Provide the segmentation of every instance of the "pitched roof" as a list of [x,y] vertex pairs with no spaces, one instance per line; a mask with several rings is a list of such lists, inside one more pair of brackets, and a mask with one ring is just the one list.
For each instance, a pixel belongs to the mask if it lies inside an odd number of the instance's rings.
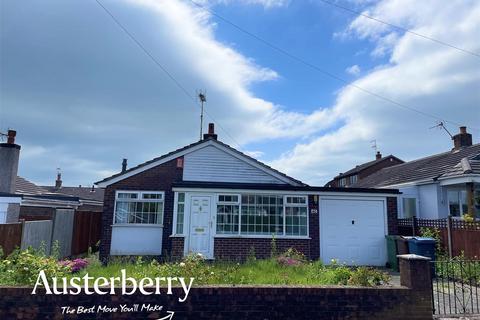
[[336,179],[352,175],[357,173],[374,165],[387,160],[394,159],[395,159],[399,161],[404,162],[404,161],[392,155],[388,155],[379,159],[377,159],[358,165],[355,167],[347,171],[336,176],[334,179]]
[[103,202],[104,194],[104,190],[100,188],[84,187],[78,186],[80,187],[63,187],[63,186],[59,189],[57,189],[53,186],[41,186],[44,188],[53,193],[60,194],[77,197],[81,199],[95,201]]
[[479,161],[477,159],[480,154],[480,144],[476,144],[471,146],[434,155],[393,166],[385,168],[373,174],[368,176],[354,184],[353,187],[385,187],[404,183],[427,180],[435,180],[444,175],[450,175],[467,174],[463,168],[462,163],[462,159],[467,158],[470,166],[479,172]]
[[29,195],[33,195],[50,194],[51,192],[46,189],[35,184],[29,181],[24,178],[17,176],[16,181],[16,193],[21,194]]
[[188,145],[178,149],[145,162],[129,169],[124,172],[120,172],[95,183],[96,184],[100,184],[106,182],[118,177],[125,175],[148,165],[153,164],[156,162],[160,162],[165,159],[181,153],[189,149],[211,141],[220,145],[235,153],[252,161],[264,168],[264,169],[272,171],[279,175],[292,181],[300,185],[306,185],[306,184],[275,169],[271,167],[232,147],[220,141],[215,139],[210,138],[208,139],[204,139]]

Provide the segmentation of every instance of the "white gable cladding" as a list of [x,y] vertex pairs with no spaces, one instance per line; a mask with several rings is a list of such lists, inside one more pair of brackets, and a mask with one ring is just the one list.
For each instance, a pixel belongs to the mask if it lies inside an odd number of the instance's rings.
[[282,184],[286,184],[285,182],[246,162],[212,145],[208,145],[203,148],[187,154],[184,157],[184,162],[183,181],[190,181],[223,182],[244,183],[259,183]]

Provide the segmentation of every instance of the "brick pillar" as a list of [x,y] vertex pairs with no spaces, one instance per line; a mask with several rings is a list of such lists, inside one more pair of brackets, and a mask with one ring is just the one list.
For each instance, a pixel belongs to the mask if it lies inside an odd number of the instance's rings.
[[398,233],[398,214],[397,201],[397,197],[387,197],[387,216],[388,234],[391,235],[397,235]]
[[400,279],[401,285],[412,289],[431,292],[432,287],[431,278],[432,280],[431,273],[430,258],[425,257],[413,254],[407,254],[403,255],[398,255],[400,266]]

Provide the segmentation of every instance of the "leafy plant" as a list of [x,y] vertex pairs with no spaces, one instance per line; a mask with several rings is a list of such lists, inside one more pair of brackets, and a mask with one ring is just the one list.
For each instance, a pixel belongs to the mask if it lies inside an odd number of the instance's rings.
[[367,267],[359,267],[354,270],[348,280],[348,284],[358,286],[364,286],[368,287],[381,285],[389,282],[390,278],[388,274],[373,268]]

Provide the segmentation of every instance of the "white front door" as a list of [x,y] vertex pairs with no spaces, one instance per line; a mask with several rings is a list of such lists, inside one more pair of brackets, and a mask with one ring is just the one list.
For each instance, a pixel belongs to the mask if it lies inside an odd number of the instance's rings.
[[385,238],[386,230],[385,207],[384,201],[380,200],[361,199],[322,199],[320,203],[320,238],[321,258],[324,263],[330,263],[332,258],[348,265],[361,265],[384,266],[386,262],[386,242]]
[[190,211],[191,217],[189,239],[189,253],[200,253],[207,258],[213,258],[213,246],[211,243],[211,197],[207,196],[192,196],[190,203]]

